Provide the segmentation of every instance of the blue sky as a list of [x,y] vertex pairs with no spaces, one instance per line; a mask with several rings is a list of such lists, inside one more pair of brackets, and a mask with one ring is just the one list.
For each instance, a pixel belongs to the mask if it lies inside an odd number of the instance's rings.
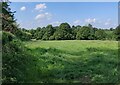
[[26,28],[28,29],[40,27],[47,26],[45,25],[52,24],[54,26],[58,25],[63,22],[68,22],[71,26],[74,25],[81,25],[81,26],[89,24],[89,23],[96,27],[101,28],[105,28],[116,27],[118,22],[118,9],[117,7],[118,3],[116,2],[12,2],[10,5],[13,11],[16,11],[15,17],[20,25],[20,27]]

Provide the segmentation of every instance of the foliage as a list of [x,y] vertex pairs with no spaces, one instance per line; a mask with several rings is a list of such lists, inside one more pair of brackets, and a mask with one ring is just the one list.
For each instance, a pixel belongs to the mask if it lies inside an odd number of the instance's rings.
[[[56,29],[55,33],[53,35],[52,39],[59,40],[67,40],[71,39],[70,29],[70,25],[67,23],[63,23],[58,27],[60,28]],[[53,39],[53,37],[54,37],[54,38]]]
[[114,30],[110,31],[112,30],[107,30],[105,31],[106,35],[106,39],[109,40],[116,40],[116,37],[115,39],[116,34],[114,34],[114,32],[115,28]]
[[116,40],[120,40],[120,24],[119,27],[118,25],[114,31],[114,35],[115,33]]
[[2,11],[2,16],[0,18],[2,18],[2,23],[3,21],[2,26],[3,31],[2,34],[2,82],[5,83],[22,82],[26,82],[30,80],[31,76],[28,76],[33,73],[28,72],[33,69],[34,67],[35,69],[35,62],[33,62],[37,59],[30,55],[32,54],[27,52],[27,48],[25,48],[25,47],[19,39],[24,40],[30,40],[30,36],[32,36],[28,33],[26,33],[21,30],[17,27],[16,22],[14,19],[14,14],[9,7],[8,3],[6,2],[2,2],[3,6],[2,7],[3,13]]
[[31,38],[31,34],[29,33],[24,32],[20,29],[19,29],[15,19],[14,18],[14,13],[16,12],[12,12],[10,7],[8,6],[10,6],[8,2],[2,2],[2,13],[0,17],[1,19],[2,17],[2,30],[8,32],[12,33],[13,34],[19,38],[19,39],[24,40],[30,40]]
[[11,12],[11,8],[9,7],[9,3],[5,2],[2,2],[2,13],[0,17],[2,18],[2,30],[13,32],[13,31],[15,27],[14,23],[15,24],[16,23],[14,17],[14,13],[16,12]]
[[20,30],[15,32],[17,33],[15,34],[19,39],[23,41],[27,41],[31,39],[32,38],[32,34],[28,32],[24,32]]
[[89,40],[93,40],[94,38],[94,29],[86,26],[83,27],[77,32],[76,39]]
[[13,34],[12,34],[8,32],[4,32],[3,30],[2,35],[2,43],[3,45],[10,41],[11,41],[16,38],[15,37]]
[[17,38],[16,40],[13,35],[9,33],[3,32],[3,36],[2,40],[3,38],[2,42],[3,40],[2,51],[2,68],[3,66],[2,75],[3,83],[19,82],[26,82],[30,81],[28,80],[30,77],[27,73],[29,72],[30,74],[29,70],[33,70],[32,69],[30,69],[34,67],[36,58],[34,58],[34,57],[30,55],[31,54],[27,52],[27,48],[25,48],[21,41],[20,42]]
[[[113,33],[114,29],[113,28],[109,29],[99,29],[94,27],[90,24],[87,25],[89,26],[74,26],[74,24],[71,28],[70,25],[67,23],[61,23],[59,26],[55,27],[51,26],[53,25],[49,25],[47,26],[42,28],[38,27],[39,28],[32,30],[34,29],[28,30],[25,32],[30,32],[32,35],[32,39],[43,40],[77,40],[75,39],[80,40],[106,40],[104,39],[109,40],[115,40],[117,37],[116,33]],[[118,32],[117,30],[116,28],[116,32]]]
[[100,29],[101,30],[97,30],[95,33],[95,35],[96,39],[100,40],[104,40],[106,38],[106,34],[105,31]]
[[53,25],[48,25],[46,28],[46,30],[44,34],[43,35],[42,39],[45,40],[49,40],[50,36],[52,36],[54,32],[54,30],[52,26]]

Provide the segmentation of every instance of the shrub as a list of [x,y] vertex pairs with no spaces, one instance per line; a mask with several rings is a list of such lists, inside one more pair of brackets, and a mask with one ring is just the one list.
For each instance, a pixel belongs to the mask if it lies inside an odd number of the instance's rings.
[[2,77],[3,83],[19,82],[22,82],[33,81],[28,78],[32,78],[28,75],[26,74],[32,74],[30,69],[33,68],[34,68],[35,64],[34,60],[35,62],[37,59],[35,57],[31,56],[31,55],[24,46],[20,40],[14,38],[14,37],[15,36],[10,33],[3,32],[3,42],[4,44],[2,46]]
[[10,41],[11,41],[16,38],[15,37],[13,34],[12,34],[8,32],[4,32],[3,30],[2,35],[2,43],[3,45]]

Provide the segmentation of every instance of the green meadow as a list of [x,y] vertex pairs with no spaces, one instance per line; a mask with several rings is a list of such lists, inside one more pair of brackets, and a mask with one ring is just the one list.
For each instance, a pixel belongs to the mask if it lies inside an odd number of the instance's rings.
[[31,41],[25,42],[24,43],[30,53],[36,58],[37,58],[37,63],[35,68],[37,69],[35,72],[34,70],[32,75],[35,76],[35,82],[40,82],[59,83],[63,83],[67,82],[67,83],[71,82],[74,83],[78,82],[85,83],[115,83],[118,81],[118,77],[119,73],[117,69],[118,65],[118,42],[116,41],[109,41],[91,40],[70,40],[48,41],[35,40]]
[[[7,0],[0,0],[2,3],[0,4],[2,12],[0,15],[0,19],[2,20],[2,24],[0,24],[2,31],[0,29],[0,43],[3,45],[0,45],[1,49],[0,49],[2,61],[2,66],[0,70],[2,71],[2,76],[1,80],[2,84],[11,84],[15,83],[26,84],[32,84],[51,83],[55,84],[60,83],[70,83],[68,84],[77,83],[90,84],[95,85],[99,83],[100,84],[120,85],[120,72],[119,68],[120,64],[120,60],[118,54],[120,51],[118,47],[118,42],[120,39],[120,25],[116,24],[117,20],[115,14],[113,14],[118,12],[111,10],[116,10],[118,3],[58,3],[49,3],[45,2],[27,3],[12,3]],[[23,15],[20,18],[19,15]],[[113,17],[110,15],[114,15]]]

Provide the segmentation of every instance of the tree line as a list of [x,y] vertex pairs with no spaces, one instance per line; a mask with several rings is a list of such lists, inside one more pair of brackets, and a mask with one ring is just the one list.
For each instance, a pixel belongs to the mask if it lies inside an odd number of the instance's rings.
[[[39,27],[36,29],[32,29],[28,30],[24,28],[20,29],[24,32],[28,33],[29,35],[29,39],[44,40],[118,40],[120,35],[119,29],[120,31],[120,26],[119,26],[114,29],[113,28],[107,29],[98,28],[94,27],[90,24],[87,25],[89,26],[79,26],[81,25],[74,26],[73,24],[72,28],[68,23],[62,23],[58,26],[53,27],[52,25],[48,25],[45,27]],[[25,36],[24,37],[25,39]]]

